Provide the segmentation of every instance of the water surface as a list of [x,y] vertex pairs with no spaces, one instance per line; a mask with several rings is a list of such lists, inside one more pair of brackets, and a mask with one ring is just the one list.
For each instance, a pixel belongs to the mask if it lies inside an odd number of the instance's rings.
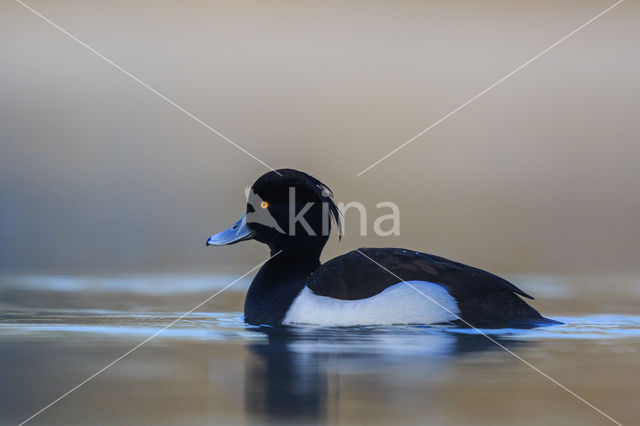
[[[611,422],[506,351],[514,352],[621,423],[634,424],[640,414],[637,402],[640,398],[640,318],[637,314],[640,280],[633,278],[521,276],[511,279],[538,297],[533,305],[563,325],[530,329],[483,330],[491,339],[474,330],[440,326],[293,328],[280,329],[249,326],[243,322],[241,310],[247,280],[239,283],[169,328],[58,403],[32,420],[32,424],[308,424],[325,423],[348,424],[607,424]],[[15,425],[174,320],[235,278],[231,276],[134,275],[114,277],[3,276],[0,287],[0,423]]]

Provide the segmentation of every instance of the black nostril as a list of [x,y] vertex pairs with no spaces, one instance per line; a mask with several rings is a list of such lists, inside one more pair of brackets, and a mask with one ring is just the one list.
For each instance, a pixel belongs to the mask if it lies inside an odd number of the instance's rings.
[[232,229],[234,229],[234,230],[238,228],[238,225],[234,225],[233,227],[232,225]]

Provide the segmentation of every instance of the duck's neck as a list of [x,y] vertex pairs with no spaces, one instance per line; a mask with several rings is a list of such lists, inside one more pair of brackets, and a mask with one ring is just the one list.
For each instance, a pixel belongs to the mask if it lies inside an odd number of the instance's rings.
[[280,324],[292,302],[305,285],[305,278],[320,266],[320,255],[322,247],[317,250],[271,249],[271,257],[262,267],[252,282],[245,300],[245,321],[254,324]]
[[277,286],[294,280],[298,280],[307,276],[320,266],[320,256],[322,248],[315,250],[293,249],[271,249],[271,259],[264,264],[251,285],[260,283],[271,286]]

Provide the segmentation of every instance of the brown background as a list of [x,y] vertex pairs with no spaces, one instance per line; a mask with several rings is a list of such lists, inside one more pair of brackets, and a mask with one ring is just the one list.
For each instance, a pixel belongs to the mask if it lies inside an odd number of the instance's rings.
[[[640,273],[639,121],[640,92],[639,3],[627,1],[360,178],[355,174],[612,4],[608,1],[372,2],[115,2],[101,3],[31,0],[30,5],[269,164],[306,170],[327,183],[342,201],[360,201],[369,208],[369,230],[373,225],[376,201],[391,200],[401,207],[401,236],[391,238],[359,237],[355,210],[347,218],[347,236],[339,243],[332,238],[326,258],[359,246],[404,246],[450,257],[500,272],[601,273]],[[213,270],[220,264],[255,264],[266,256],[264,248],[247,243],[220,249],[204,248],[205,237],[233,223],[244,208],[243,190],[267,169],[189,118],[13,1],[0,3],[0,215],[0,268],[11,271]]]

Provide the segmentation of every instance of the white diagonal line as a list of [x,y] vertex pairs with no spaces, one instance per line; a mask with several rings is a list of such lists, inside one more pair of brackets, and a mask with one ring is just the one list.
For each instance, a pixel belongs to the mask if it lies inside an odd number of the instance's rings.
[[611,10],[625,0],[618,0],[618,1],[568,34],[527,61],[479,93],[420,132],[396,148],[373,163],[355,175],[360,176],[372,168],[429,131],[488,92],[548,52]]
[[263,261],[212,295],[208,297],[203,301],[185,313],[138,344],[81,382],[73,387],[63,394],[36,412],[28,418],[21,422],[18,426],[21,426],[28,422],[85,384],[145,344],[161,333],[169,328],[208,302],[265,263],[282,252],[278,251],[267,259]]
[[617,421],[589,402],[550,376],[533,365],[528,361],[504,346],[500,343],[453,312],[432,298],[421,291],[410,283],[406,281],[370,257],[365,254],[360,250],[356,249],[357,252],[399,280],[403,283],[408,285],[420,294],[443,309],[450,314],[456,317],[466,325],[488,339],[499,347],[507,352],[543,376],[547,379],[566,391],[573,396],[605,417],[612,422],[620,426],[622,426],[620,422]]
[[100,58],[114,67],[156,95],[206,128],[232,145],[269,169],[280,175],[282,175],[272,167],[252,154],[244,148],[239,145],[208,124],[149,85],[86,43],[67,31],[51,20],[20,0],[15,1],[34,14],[39,17],[64,34],[90,51]]

